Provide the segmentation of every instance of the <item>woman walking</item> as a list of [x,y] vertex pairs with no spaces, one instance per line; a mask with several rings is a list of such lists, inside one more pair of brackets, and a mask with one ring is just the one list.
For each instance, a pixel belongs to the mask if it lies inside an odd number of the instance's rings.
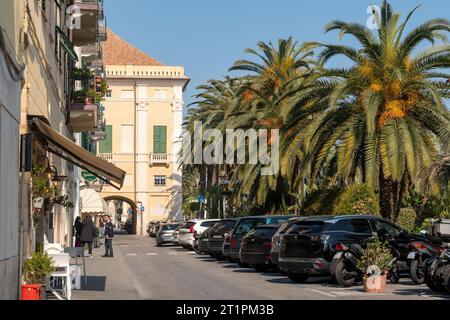
[[88,257],[92,257],[92,249],[93,241],[95,236],[96,230],[95,226],[90,215],[88,215],[84,220],[80,238],[81,242],[81,245],[84,247],[87,243],[89,252]]

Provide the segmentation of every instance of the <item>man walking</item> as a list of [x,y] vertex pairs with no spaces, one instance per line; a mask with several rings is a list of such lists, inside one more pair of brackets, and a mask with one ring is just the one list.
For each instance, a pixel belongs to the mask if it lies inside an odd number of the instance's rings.
[[109,216],[105,215],[107,216],[104,216],[105,238],[105,255],[102,257],[113,257],[113,250],[112,241],[114,237],[114,227]]
[[96,229],[94,224],[90,215],[87,215],[84,220],[81,232],[80,239],[82,247],[84,248],[87,243],[89,252],[88,257],[92,257],[92,250],[93,240],[95,236],[96,232]]

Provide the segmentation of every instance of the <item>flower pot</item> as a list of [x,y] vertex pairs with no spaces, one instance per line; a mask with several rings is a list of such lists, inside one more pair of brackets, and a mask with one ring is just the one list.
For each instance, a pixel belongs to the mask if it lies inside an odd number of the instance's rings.
[[385,275],[375,275],[373,276],[369,276],[371,277],[364,276],[363,281],[364,287],[364,291],[368,293],[384,293],[385,291],[387,280],[387,276]]
[[39,284],[33,284],[29,285],[22,285],[21,288],[22,292],[21,293],[21,300],[41,300],[41,289],[43,286]]

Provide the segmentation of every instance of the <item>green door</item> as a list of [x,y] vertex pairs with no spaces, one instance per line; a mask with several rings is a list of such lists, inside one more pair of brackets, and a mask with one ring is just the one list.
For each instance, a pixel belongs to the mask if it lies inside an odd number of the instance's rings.
[[99,142],[99,153],[112,153],[112,125],[106,125],[105,128],[106,137],[105,140]]
[[167,151],[167,145],[166,147],[167,141],[167,127],[165,126],[154,126],[153,135],[153,153],[160,154],[165,154]]

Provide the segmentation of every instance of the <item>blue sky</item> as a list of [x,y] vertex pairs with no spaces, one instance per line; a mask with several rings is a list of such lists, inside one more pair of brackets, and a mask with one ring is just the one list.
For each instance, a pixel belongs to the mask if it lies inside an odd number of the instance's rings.
[[[338,41],[336,32],[325,34],[322,28],[329,22],[336,19],[352,22],[366,23],[368,16],[365,9],[372,4],[382,4],[380,0],[245,0],[105,0],[108,27],[134,45],[166,65],[183,65],[186,69],[186,73],[192,80],[185,94],[185,100],[187,104],[194,100],[190,97],[196,92],[194,88],[212,78],[219,78],[227,73],[228,68],[237,60],[248,57],[244,52],[245,48],[254,47],[258,41],[275,42],[279,39],[291,36],[299,42],[316,41],[334,43]],[[418,5],[423,5],[416,13],[409,26],[411,28],[432,18],[450,18],[450,0],[391,0],[394,10],[406,16],[408,12]],[[343,60],[335,63],[342,64]]]

